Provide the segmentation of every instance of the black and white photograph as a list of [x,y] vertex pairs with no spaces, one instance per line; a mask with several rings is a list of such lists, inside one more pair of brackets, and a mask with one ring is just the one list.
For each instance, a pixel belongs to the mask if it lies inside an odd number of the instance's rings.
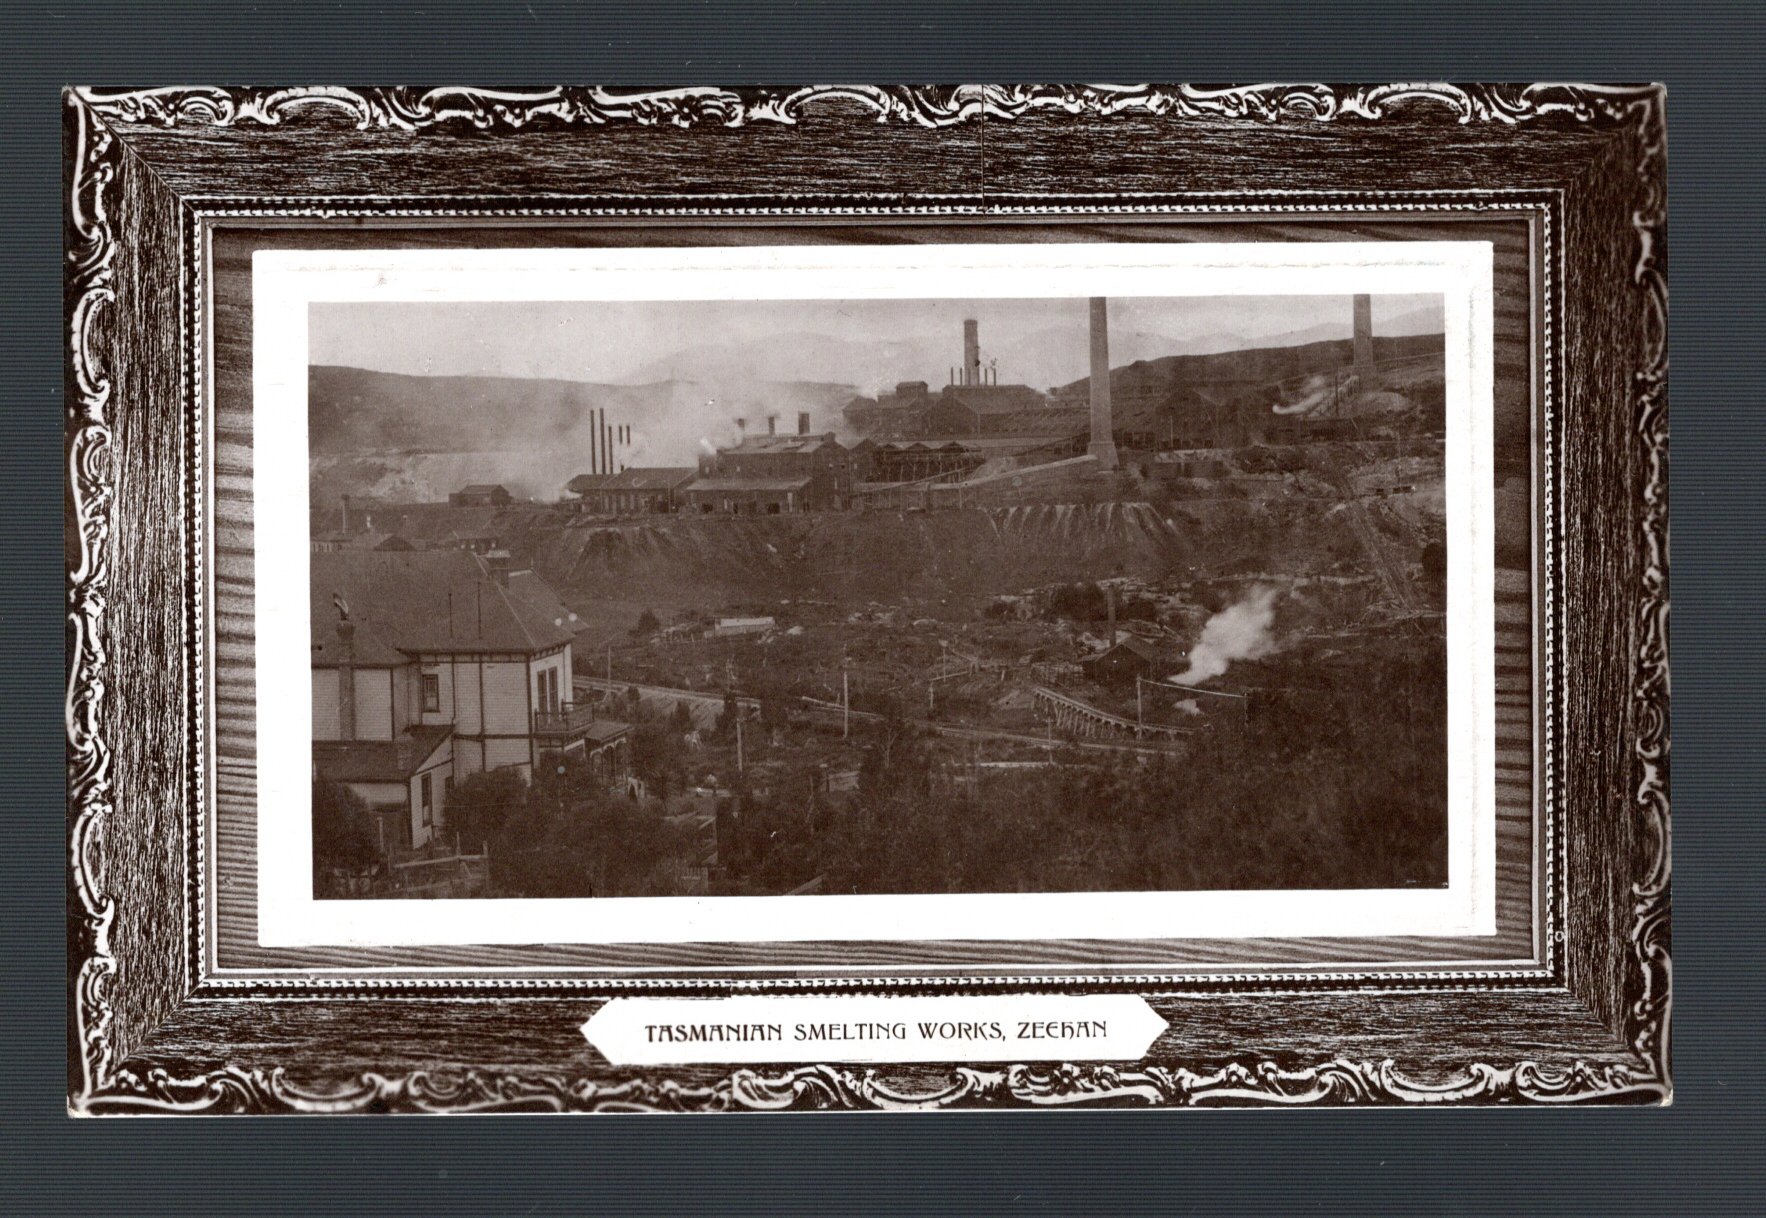
[[1668,858],[1660,89],[1607,86],[1186,86],[489,90],[179,89],[68,94],[70,554],[70,1104],[83,1111],[736,1109],[1666,1101]]
[[319,898],[508,898],[1440,888],[1448,883],[1446,397],[1442,296],[1375,292],[1263,296],[311,303],[308,336],[313,886]]

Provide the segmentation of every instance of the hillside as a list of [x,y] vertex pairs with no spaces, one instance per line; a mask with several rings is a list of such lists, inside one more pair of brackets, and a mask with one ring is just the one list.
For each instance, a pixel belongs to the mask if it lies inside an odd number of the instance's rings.
[[[585,614],[612,606],[720,608],[739,603],[772,604],[782,599],[847,604],[920,602],[931,616],[973,613],[986,598],[1053,582],[1118,575],[1154,578],[1177,572],[1317,574],[1360,556],[1356,537],[1345,517],[1330,514],[1332,492],[1318,480],[1245,479],[1237,496],[1167,499],[1153,486],[1141,486],[1142,496],[1102,502],[1045,502],[934,511],[874,511],[757,517],[679,516],[611,523],[538,506],[456,510],[437,505],[376,505],[372,526],[425,545],[462,529],[493,531],[523,564],[530,564]],[[315,530],[336,528],[337,511],[326,504],[315,513]],[[1439,532],[1438,512],[1430,510],[1415,525],[1423,532]],[[1411,561],[1416,542],[1397,542]],[[1266,482],[1261,498],[1246,493]]]
[[[1114,394],[1130,395],[1162,391],[1176,384],[1255,386],[1347,366],[1354,360],[1350,338],[1285,346],[1274,346],[1197,355],[1174,355],[1112,367],[1111,384]],[[1375,359],[1386,361],[1443,350],[1444,335],[1438,334],[1375,338]],[[1059,387],[1059,396],[1084,396],[1088,384],[1085,377]]]
[[598,408],[623,415],[657,408],[671,398],[674,386],[663,384],[620,386],[545,379],[413,376],[342,367],[312,366],[308,378],[309,443],[313,455],[379,452],[448,452],[534,449],[571,439],[584,424],[589,410]]
[[593,411],[604,411],[608,425],[629,424],[633,441],[615,454],[625,464],[692,464],[704,438],[723,443],[735,437],[737,416],[759,421],[771,412],[792,427],[798,411],[808,411],[817,430],[835,427],[838,408],[853,395],[849,385],[803,381],[699,382],[681,380],[625,385],[508,377],[429,377],[321,365],[309,367],[308,398],[312,496],[316,503],[348,493],[392,500],[445,499],[448,492],[467,482],[502,482],[520,497],[554,500],[570,476],[588,470]]

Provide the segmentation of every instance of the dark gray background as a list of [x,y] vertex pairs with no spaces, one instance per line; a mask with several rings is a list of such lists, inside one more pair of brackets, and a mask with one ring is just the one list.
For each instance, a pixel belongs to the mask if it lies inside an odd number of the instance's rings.
[[[854,11],[810,4],[641,3],[599,8],[540,0],[522,2],[10,4],[0,16],[1,337],[6,561],[0,579],[1,916],[5,932],[0,1213],[280,1212],[675,1213],[698,1207],[771,1213],[930,1212],[1209,1213],[1237,1206],[1281,1212],[1710,1213],[1747,1211],[1761,1205],[1762,1057],[1760,736],[1763,422],[1758,383],[1762,304],[1761,21],[1759,3],[1367,4],[1244,2],[1227,5],[881,4]],[[1662,80],[1668,83],[1672,321],[1676,1104],[1670,1111],[1225,1113],[706,1119],[69,1121],[64,1112],[64,977],[59,100],[63,83],[747,83],[825,80]]]

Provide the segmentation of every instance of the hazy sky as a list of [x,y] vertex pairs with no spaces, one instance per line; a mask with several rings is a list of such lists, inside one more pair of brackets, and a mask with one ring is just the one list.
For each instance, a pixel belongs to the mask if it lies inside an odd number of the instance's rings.
[[[916,348],[914,362],[936,366],[894,369],[890,378],[944,382],[948,365],[961,362],[961,319],[979,320],[984,351],[1001,354],[1000,380],[1046,385],[1085,375],[1087,302],[1075,299],[806,300],[802,301],[333,303],[313,304],[310,314],[310,362],[412,374],[521,376],[622,383],[669,378],[671,356],[711,348],[753,348],[766,353],[767,366],[788,364],[800,354],[804,369],[784,379],[828,379],[863,385],[869,379],[862,368],[840,371],[841,344],[893,340]],[[1346,296],[1112,298],[1110,305],[1113,364],[1173,352],[1164,340],[1224,351],[1328,323],[1349,334],[1350,298]],[[1374,296],[1375,333],[1417,333],[1441,329],[1441,296]],[[820,336],[834,340],[824,351],[796,336]],[[1029,366],[1016,375],[1007,367],[1006,352]],[[1137,335],[1150,349],[1139,351]]]

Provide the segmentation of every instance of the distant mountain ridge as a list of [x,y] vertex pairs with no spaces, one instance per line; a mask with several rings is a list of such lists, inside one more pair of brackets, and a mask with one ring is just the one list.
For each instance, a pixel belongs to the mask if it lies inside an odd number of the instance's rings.
[[[924,380],[937,389],[961,361],[961,345],[951,334],[935,333],[856,340],[809,332],[794,332],[747,340],[701,344],[640,366],[628,378],[636,383],[681,380],[703,383],[756,381],[851,383],[870,395],[904,381]],[[981,331],[982,362],[994,365],[1001,383],[1026,384],[1041,390],[1068,383],[1086,372],[1090,344],[1083,326],[1052,326],[1017,333],[997,344],[985,324]],[[1225,331],[1181,337],[1112,323],[1110,339],[1113,366],[1177,355],[1213,354],[1242,349],[1288,347],[1351,337],[1350,318],[1344,318],[1273,336],[1253,338]],[[1440,332],[1439,314],[1432,310],[1418,309],[1379,320],[1379,334],[1384,337]]]
[[[628,423],[653,446],[683,413],[694,413],[698,428],[715,430],[722,420],[748,411],[758,420],[766,411],[834,411],[852,395],[852,386],[799,381],[714,388],[681,380],[634,384],[610,384],[551,379],[490,376],[422,376],[316,364],[308,368],[308,439],[313,456],[395,452],[581,451],[586,456],[590,443],[591,411],[605,411],[608,424]],[[630,456],[642,456],[644,443],[635,443]]]
[[[1293,345],[1269,346],[1223,352],[1175,355],[1114,366],[1111,371],[1112,393],[1131,395],[1163,391],[1175,384],[1226,386],[1252,388],[1296,377],[1349,366],[1353,357],[1353,339],[1346,337]],[[1374,351],[1376,360],[1405,359],[1444,350],[1444,335],[1439,333],[1402,336],[1375,336]],[[1084,376],[1057,388],[1059,397],[1084,396],[1089,382]]]

